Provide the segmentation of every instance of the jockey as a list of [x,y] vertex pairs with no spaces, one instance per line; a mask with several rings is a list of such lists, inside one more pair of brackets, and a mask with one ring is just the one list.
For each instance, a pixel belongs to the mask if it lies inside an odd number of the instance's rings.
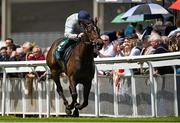
[[61,42],[56,50],[55,57],[56,55],[57,60],[60,60],[62,57],[62,53],[63,55],[64,50],[72,44],[78,41],[78,37],[79,39],[83,34],[83,29],[81,25],[82,22],[90,23],[91,22],[91,18],[89,13],[87,11],[83,10],[82,10],[77,13],[75,13],[71,15],[66,19],[65,26],[65,30],[64,35],[65,39]]

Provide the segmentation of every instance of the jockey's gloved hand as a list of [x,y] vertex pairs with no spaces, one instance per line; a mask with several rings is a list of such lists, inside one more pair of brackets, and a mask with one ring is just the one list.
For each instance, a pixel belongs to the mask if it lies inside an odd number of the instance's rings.
[[84,34],[85,33],[80,33],[79,35],[78,33],[78,38],[82,37]]

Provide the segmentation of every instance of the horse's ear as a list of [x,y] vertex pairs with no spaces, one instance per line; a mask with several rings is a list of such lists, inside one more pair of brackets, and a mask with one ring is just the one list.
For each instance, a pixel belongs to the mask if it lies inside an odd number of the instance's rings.
[[95,17],[94,21],[95,23],[95,25],[97,25],[98,19],[98,17]]

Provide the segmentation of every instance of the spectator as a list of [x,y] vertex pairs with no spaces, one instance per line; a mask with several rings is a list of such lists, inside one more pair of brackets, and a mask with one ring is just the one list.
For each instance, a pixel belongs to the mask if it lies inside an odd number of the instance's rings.
[[125,37],[129,37],[130,36],[134,33],[135,33],[135,28],[137,23],[132,23],[130,24],[126,27],[126,28],[124,32]]
[[142,49],[140,55],[145,55],[146,53],[147,48],[150,46],[149,39],[149,37],[151,36],[147,35],[143,37],[142,42]]
[[[101,48],[98,52],[98,57],[102,58],[109,57],[115,57],[116,53],[116,46],[115,42],[113,46],[113,42],[110,42],[110,39],[108,35],[103,34],[102,36],[101,34],[101,39],[103,40],[103,44],[102,49]],[[110,72],[108,71],[99,71],[97,72],[101,75],[110,75]]]
[[124,40],[123,47],[124,47],[123,52],[124,56],[129,56],[131,52],[132,47],[132,43],[129,38],[125,38]]
[[109,41],[111,42],[117,39],[116,31],[112,31],[110,32],[106,32],[102,35],[106,35],[109,36]]
[[27,60],[45,60],[45,58],[42,52],[42,49],[40,47],[36,46],[34,48],[33,46],[32,53],[29,53],[27,57]]
[[0,52],[0,61],[9,61],[9,57],[7,53],[7,47],[1,47]]
[[159,45],[161,41],[161,36],[157,34],[154,34],[150,35],[150,36],[149,40],[152,48],[156,49]]
[[48,51],[50,50],[50,47],[47,47],[43,52],[43,54],[45,58],[46,59]]
[[172,25],[174,24],[170,21],[166,21],[168,22],[165,22],[165,34],[163,35],[168,36],[170,32],[176,29],[176,27]]
[[10,62],[11,61],[14,61],[14,59],[16,52],[16,46],[13,44],[9,45],[7,47],[7,53],[9,57]]
[[103,40],[103,44],[102,48],[99,52],[99,55],[98,56],[102,58],[103,57],[114,57],[116,54],[115,50],[116,50],[113,44],[114,43],[111,43],[108,35],[102,35],[101,38]]
[[119,39],[118,39],[114,42],[116,42],[116,56],[114,57],[123,57],[124,56],[123,52],[124,46],[123,47],[124,40],[125,39],[121,38]]
[[146,35],[150,35],[153,29],[152,26],[148,26],[144,28],[146,29],[143,30],[143,35],[145,36]]
[[137,24],[135,28],[135,33],[138,37],[140,41],[142,38],[143,29],[143,25],[141,24]]
[[180,32],[177,32],[175,36],[177,45],[177,50],[180,51]]
[[131,35],[133,36],[128,39],[130,40],[132,47],[131,45],[132,48],[130,53],[129,56],[136,56],[140,55],[142,47],[142,45],[139,39],[137,34],[133,34],[135,35]]
[[24,56],[24,53],[22,48],[16,48],[16,52],[14,58],[13,56],[13,61],[25,61],[26,60]]
[[[26,75],[26,79],[28,84],[28,95],[31,96],[31,104],[33,104],[32,99],[33,87],[33,83],[34,79],[42,75],[43,75],[44,72],[31,72]],[[45,60],[45,58],[43,54],[42,55],[42,51],[40,47],[36,46],[35,45],[32,49],[32,52],[27,55],[27,60]]]
[[[34,60],[45,60],[45,58],[42,52],[42,49],[40,47],[36,46],[32,49],[32,53],[29,53],[27,57],[28,62],[29,61]],[[39,73],[31,73],[27,74],[27,77],[34,77],[32,78],[38,77],[42,75],[42,72],[37,72]]]
[[120,29],[116,31],[116,35],[117,39],[125,38],[124,37],[124,30],[122,29]]
[[171,31],[168,36],[169,37],[176,34],[178,32],[180,32],[180,19],[177,19],[176,23],[177,29]]
[[177,40],[176,39],[176,35],[173,35],[169,37],[169,48],[168,48],[171,52],[175,52],[178,51]]
[[[123,72],[124,74],[124,69],[117,69],[119,70],[114,70],[113,74],[113,78],[115,83],[115,86],[119,89],[120,89],[122,80],[121,77],[125,74],[122,75]],[[115,41],[116,43],[116,56],[114,57],[123,57],[124,56],[123,52],[124,46],[123,47],[124,39],[122,38],[120,38]]]
[[[162,75],[167,74],[172,74],[174,71],[172,67],[170,66],[165,66],[163,67],[158,67],[154,69],[154,74],[158,74]],[[162,41],[160,40],[162,39],[155,39],[160,41],[158,46],[157,46],[155,51],[154,54],[158,54],[171,52],[166,48],[166,47]]]
[[[28,94],[31,98],[31,104],[33,104],[32,100],[33,86],[33,82],[36,76],[36,73],[30,72],[31,73],[27,73],[25,76],[28,88]],[[29,54],[32,54],[32,51],[33,47],[37,44],[29,42],[28,41],[24,43],[23,43],[22,47],[23,53],[21,56],[22,59],[29,60],[28,58]]]
[[[153,34],[149,36],[145,36],[143,39],[143,48],[140,54],[143,55],[150,55],[154,54],[156,49],[159,45],[159,40],[160,42],[161,38],[158,34],[152,33]],[[139,72],[144,74],[148,74],[149,73],[149,69],[141,69]],[[138,72],[137,73],[138,75]]]
[[167,36],[161,36],[162,44],[163,42],[164,47],[170,51],[169,48],[169,37]]
[[15,44],[14,43],[13,39],[12,38],[9,38],[5,39],[5,45],[7,46]]
[[161,20],[160,20],[156,21],[157,22],[153,25],[153,29],[151,33],[155,33],[161,36],[162,35],[164,35],[165,26],[163,25],[163,21]]
[[28,53],[29,55],[31,53],[33,48],[36,44],[34,43],[28,42],[28,41],[24,43],[23,43],[22,47],[23,51],[23,57],[27,60]]
[[21,47],[20,46],[15,44],[13,39],[11,38],[6,38],[5,40],[5,44],[6,46],[13,45],[17,48]]
[[144,50],[144,55],[147,55],[154,54],[155,50],[158,46],[159,44],[159,40],[162,38],[157,34],[153,34],[149,36],[151,37],[148,38],[148,44],[146,45],[148,45],[145,51]]

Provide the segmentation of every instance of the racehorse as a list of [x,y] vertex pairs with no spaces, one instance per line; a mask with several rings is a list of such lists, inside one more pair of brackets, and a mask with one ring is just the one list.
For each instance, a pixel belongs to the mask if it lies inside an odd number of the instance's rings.
[[[59,61],[57,61],[54,54],[57,47],[63,39],[59,39],[55,41],[54,42],[51,47],[47,55],[47,59],[46,60],[49,67],[52,75],[51,76],[52,78],[55,82],[57,87],[57,91],[60,96],[62,97],[64,105],[65,105],[65,111],[67,115],[71,115],[72,113],[71,109],[72,111],[74,108],[73,115],[74,116],[79,116],[79,111],[88,105],[88,100],[93,78],[94,76],[95,69],[94,56],[94,46],[98,44],[102,44],[102,40],[100,37],[100,31],[98,27],[97,28],[97,23],[96,19],[94,22],[93,19],[91,23],[81,23],[82,28],[83,27],[84,31],[84,35],[78,39],[78,42],[74,48],[73,48],[71,53],[67,62]],[[63,88],[61,85],[59,77],[62,72],[65,72],[69,80],[69,88],[72,99],[72,100],[71,104],[68,104],[68,102],[64,94],[63,93]],[[76,88],[77,84],[82,84],[84,88],[83,89],[83,100],[84,100],[82,104],[77,103],[77,92]]]

